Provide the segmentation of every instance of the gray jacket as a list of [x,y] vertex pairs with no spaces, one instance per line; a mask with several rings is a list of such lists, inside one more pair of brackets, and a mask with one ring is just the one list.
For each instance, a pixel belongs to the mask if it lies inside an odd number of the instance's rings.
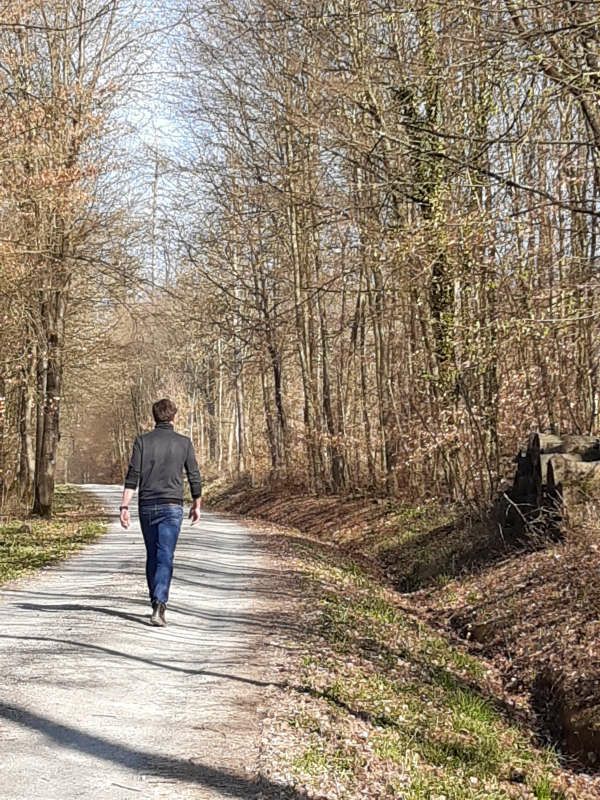
[[138,499],[140,505],[160,503],[183,503],[183,473],[185,469],[193,500],[201,496],[201,477],[192,442],[188,437],[175,432],[172,423],[157,423],[154,430],[138,436],[134,442],[132,454],[124,484],[125,488],[135,489],[139,487]]

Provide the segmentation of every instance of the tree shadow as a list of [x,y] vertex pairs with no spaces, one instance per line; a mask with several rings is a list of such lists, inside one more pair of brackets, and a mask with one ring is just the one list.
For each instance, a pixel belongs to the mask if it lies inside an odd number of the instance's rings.
[[303,687],[291,687],[288,683],[254,679],[226,672],[221,672],[213,670],[182,667],[174,664],[128,653],[99,645],[68,639],[54,637],[1,634],[0,639],[17,641],[44,642],[65,645],[100,654],[104,654],[136,663],[140,663],[157,668],[190,676],[203,676],[220,678],[259,687],[295,688],[299,691],[304,691]]
[[[214,624],[231,623],[253,629],[272,630],[276,621],[278,630],[292,633],[299,630],[298,625],[291,622],[285,622],[281,618],[273,619],[268,615],[263,619],[259,619],[257,614],[245,614],[232,610],[227,611],[197,610],[188,610],[176,604],[171,604],[168,610],[176,614],[193,619],[200,618],[206,621],[210,625]],[[55,604],[40,604],[28,602],[16,603],[17,608],[46,613],[79,612],[86,612],[94,614],[99,614],[131,621],[146,627],[150,626],[150,608],[143,614],[134,614],[107,607],[84,604],[71,603]],[[196,630],[196,626],[183,624],[179,620],[173,625],[168,627],[172,630],[183,630],[187,631]]]
[[26,610],[33,610],[42,612],[55,613],[74,611],[87,611],[97,613],[130,621],[146,626],[150,626],[150,610],[144,614],[134,614],[114,609],[89,605],[83,605],[70,603],[51,605],[47,604],[25,603],[18,603],[16,607]]
[[65,725],[17,706],[0,703],[0,718],[41,734],[64,749],[86,754],[137,772],[141,771],[169,781],[182,781],[217,790],[224,797],[254,799],[260,794],[288,800],[308,800],[308,794],[292,789],[286,789],[262,776],[255,780],[230,771],[215,768],[191,759],[183,759],[143,750],[112,741],[104,737],[86,733],[74,727]]
[[[38,636],[26,636],[0,635],[0,639],[6,639],[26,641],[36,641],[67,645],[85,650],[122,658],[137,663],[141,663],[157,668],[190,676],[204,676],[227,680],[258,687],[272,687],[287,691],[291,691],[310,696],[316,699],[324,699],[355,718],[383,727],[397,728],[398,724],[393,718],[385,714],[377,715],[353,707],[338,696],[330,689],[318,690],[305,685],[296,685],[286,681],[276,681],[262,680],[209,669],[192,669],[127,653],[98,645],[66,639]],[[474,686],[467,687],[473,690]]]
[[492,519],[474,519],[464,518],[417,534],[407,534],[398,541],[380,550],[380,561],[392,578],[395,588],[402,592],[410,592],[436,585],[441,578],[445,579],[456,576],[466,571],[480,572],[513,554],[522,553],[524,542],[502,532]]

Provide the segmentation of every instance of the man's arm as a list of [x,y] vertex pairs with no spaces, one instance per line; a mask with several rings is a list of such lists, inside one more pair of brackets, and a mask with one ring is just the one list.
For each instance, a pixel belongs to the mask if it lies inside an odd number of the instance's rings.
[[200,520],[201,508],[201,501],[202,485],[201,476],[197,462],[192,441],[189,440],[188,448],[184,466],[189,484],[192,497],[192,504],[189,515],[192,520],[192,525]]
[[130,524],[129,504],[138,485],[141,467],[141,448],[138,436],[134,443],[132,453],[124,483],[124,488],[121,503],[120,520],[123,528],[128,528]]

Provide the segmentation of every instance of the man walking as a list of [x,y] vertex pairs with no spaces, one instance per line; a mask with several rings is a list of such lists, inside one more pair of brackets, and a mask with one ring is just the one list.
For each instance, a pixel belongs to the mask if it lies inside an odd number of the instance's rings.
[[130,528],[129,504],[138,485],[139,518],[146,549],[146,575],[152,608],[151,624],[162,627],[166,625],[165,615],[173,569],[174,553],[183,518],[183,482],[182,475],[185,468],[193,500],[189,515],[193,524],[199,521],[201,510],[201,478],[192,442],[189,438],[174,431],[173,422],[177,409],[170,399],[161,399],[153,404],[152,411],[155,422],[155,430],[138,436],[135,441],[125,481],[120,512],[121,527]]

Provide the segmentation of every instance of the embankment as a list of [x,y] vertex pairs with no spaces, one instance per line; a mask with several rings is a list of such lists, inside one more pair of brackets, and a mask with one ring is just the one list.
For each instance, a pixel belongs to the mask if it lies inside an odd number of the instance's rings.
[[491,659],[502,678],[504,690],[526,701],[531,722],[541,737],[556,744],[564,754],[565,763],[576,770],[592,773],[600,767],[600,527],[592,517],[568,532],[563,542],[508,543],[494,524],[465,518],[457,508],[430,505],[410,507],[393,502],[360,498],[316,497],[266,489],[230,486],[212,493],[211,504],[221,510],[297,529],[307,536],[329,545],[364,566],[383,583],[399,592],[403,606],[449,636],[459,636],[472,654]]

